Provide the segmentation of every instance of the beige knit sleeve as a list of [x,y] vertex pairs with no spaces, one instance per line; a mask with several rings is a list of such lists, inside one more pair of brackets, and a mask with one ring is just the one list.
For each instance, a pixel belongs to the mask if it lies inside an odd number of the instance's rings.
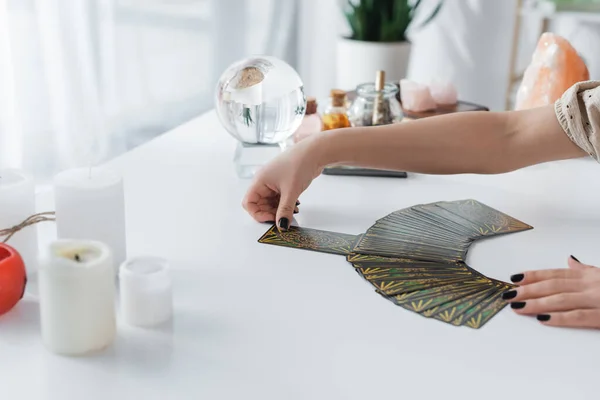
[[555,112],[561,126],[570,139],[578,146],[599,162],[600,159],[600,81],[584,81],[574,85],[565,92],[560,99],[555,102]]

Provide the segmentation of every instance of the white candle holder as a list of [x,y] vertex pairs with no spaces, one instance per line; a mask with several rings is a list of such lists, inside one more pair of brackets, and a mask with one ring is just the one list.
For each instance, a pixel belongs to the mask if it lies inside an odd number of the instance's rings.
[[121,265],[119,274],[120,290],[120,305],[122,317],[125,322],[131,325],[143,327],[151,327],[168,321],[172,315],[172,284],[167,261],[157,257],[137,257],[126,261]]
[[52,352],[64,355],[82,355],[98,351],[108,346],[114,339],[116,331],[114,267],[112,253],[108,246],[99,242],[83,240],[59,240],[51,243],[47,259],[40,265],[39,278],[40,312],[42,337],[45,347]]

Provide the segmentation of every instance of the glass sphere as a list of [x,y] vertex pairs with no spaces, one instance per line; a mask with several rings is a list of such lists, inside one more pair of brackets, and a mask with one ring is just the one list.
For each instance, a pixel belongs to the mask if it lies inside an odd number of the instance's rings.
[[306,107],[306,100],[303,89],[303,84],[297,72],[287,63],[274,57],[266,56],[257,56],[236,62],[226,69],[219,80],[216,92],[216,110],[220,120],[227,131],[240,142],[252,144],[274,144],[283,142],[297,130],[304,116]]

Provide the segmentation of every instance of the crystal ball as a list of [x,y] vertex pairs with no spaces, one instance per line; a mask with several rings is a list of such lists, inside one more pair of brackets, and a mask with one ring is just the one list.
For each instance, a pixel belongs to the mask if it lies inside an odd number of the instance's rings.
[[297,72],[286,62],[271,56],[257,56],[235,62],[225,70],[218,82],[216,92],[216,110],[222,124],[228,132],[240,142],[251,144],[271,144],[282,143],[292,135],[298,128],[305,113],[306,105],[306,100],[303,89],[303,84]]

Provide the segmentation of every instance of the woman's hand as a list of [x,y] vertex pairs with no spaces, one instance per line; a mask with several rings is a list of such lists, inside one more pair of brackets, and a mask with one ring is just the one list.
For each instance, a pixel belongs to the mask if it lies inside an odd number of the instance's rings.
[[583,264],[572,256],[568,261],[569,269],[562,269],[529,271],[511,276],[511,280],[522,286],[504,293],[503,298],[511,301],[511,306],[518,314],[527,315],[536,315],[538,320],[546,325],[582,328],[591,328],[600,329],[600,269],[592,266]]
[[310,137],[297,144],[289,150],[281,154],[260,170],[255,177],[243,200],[242,206],[254,219],[260,222],[276,221],[280,230],[287,230],[294,213],[298,212],[297,206],[299,205],[298,198],[308,187],[313,180],[321,174],[323,167],[319,165],[319,148],[317,135]]

